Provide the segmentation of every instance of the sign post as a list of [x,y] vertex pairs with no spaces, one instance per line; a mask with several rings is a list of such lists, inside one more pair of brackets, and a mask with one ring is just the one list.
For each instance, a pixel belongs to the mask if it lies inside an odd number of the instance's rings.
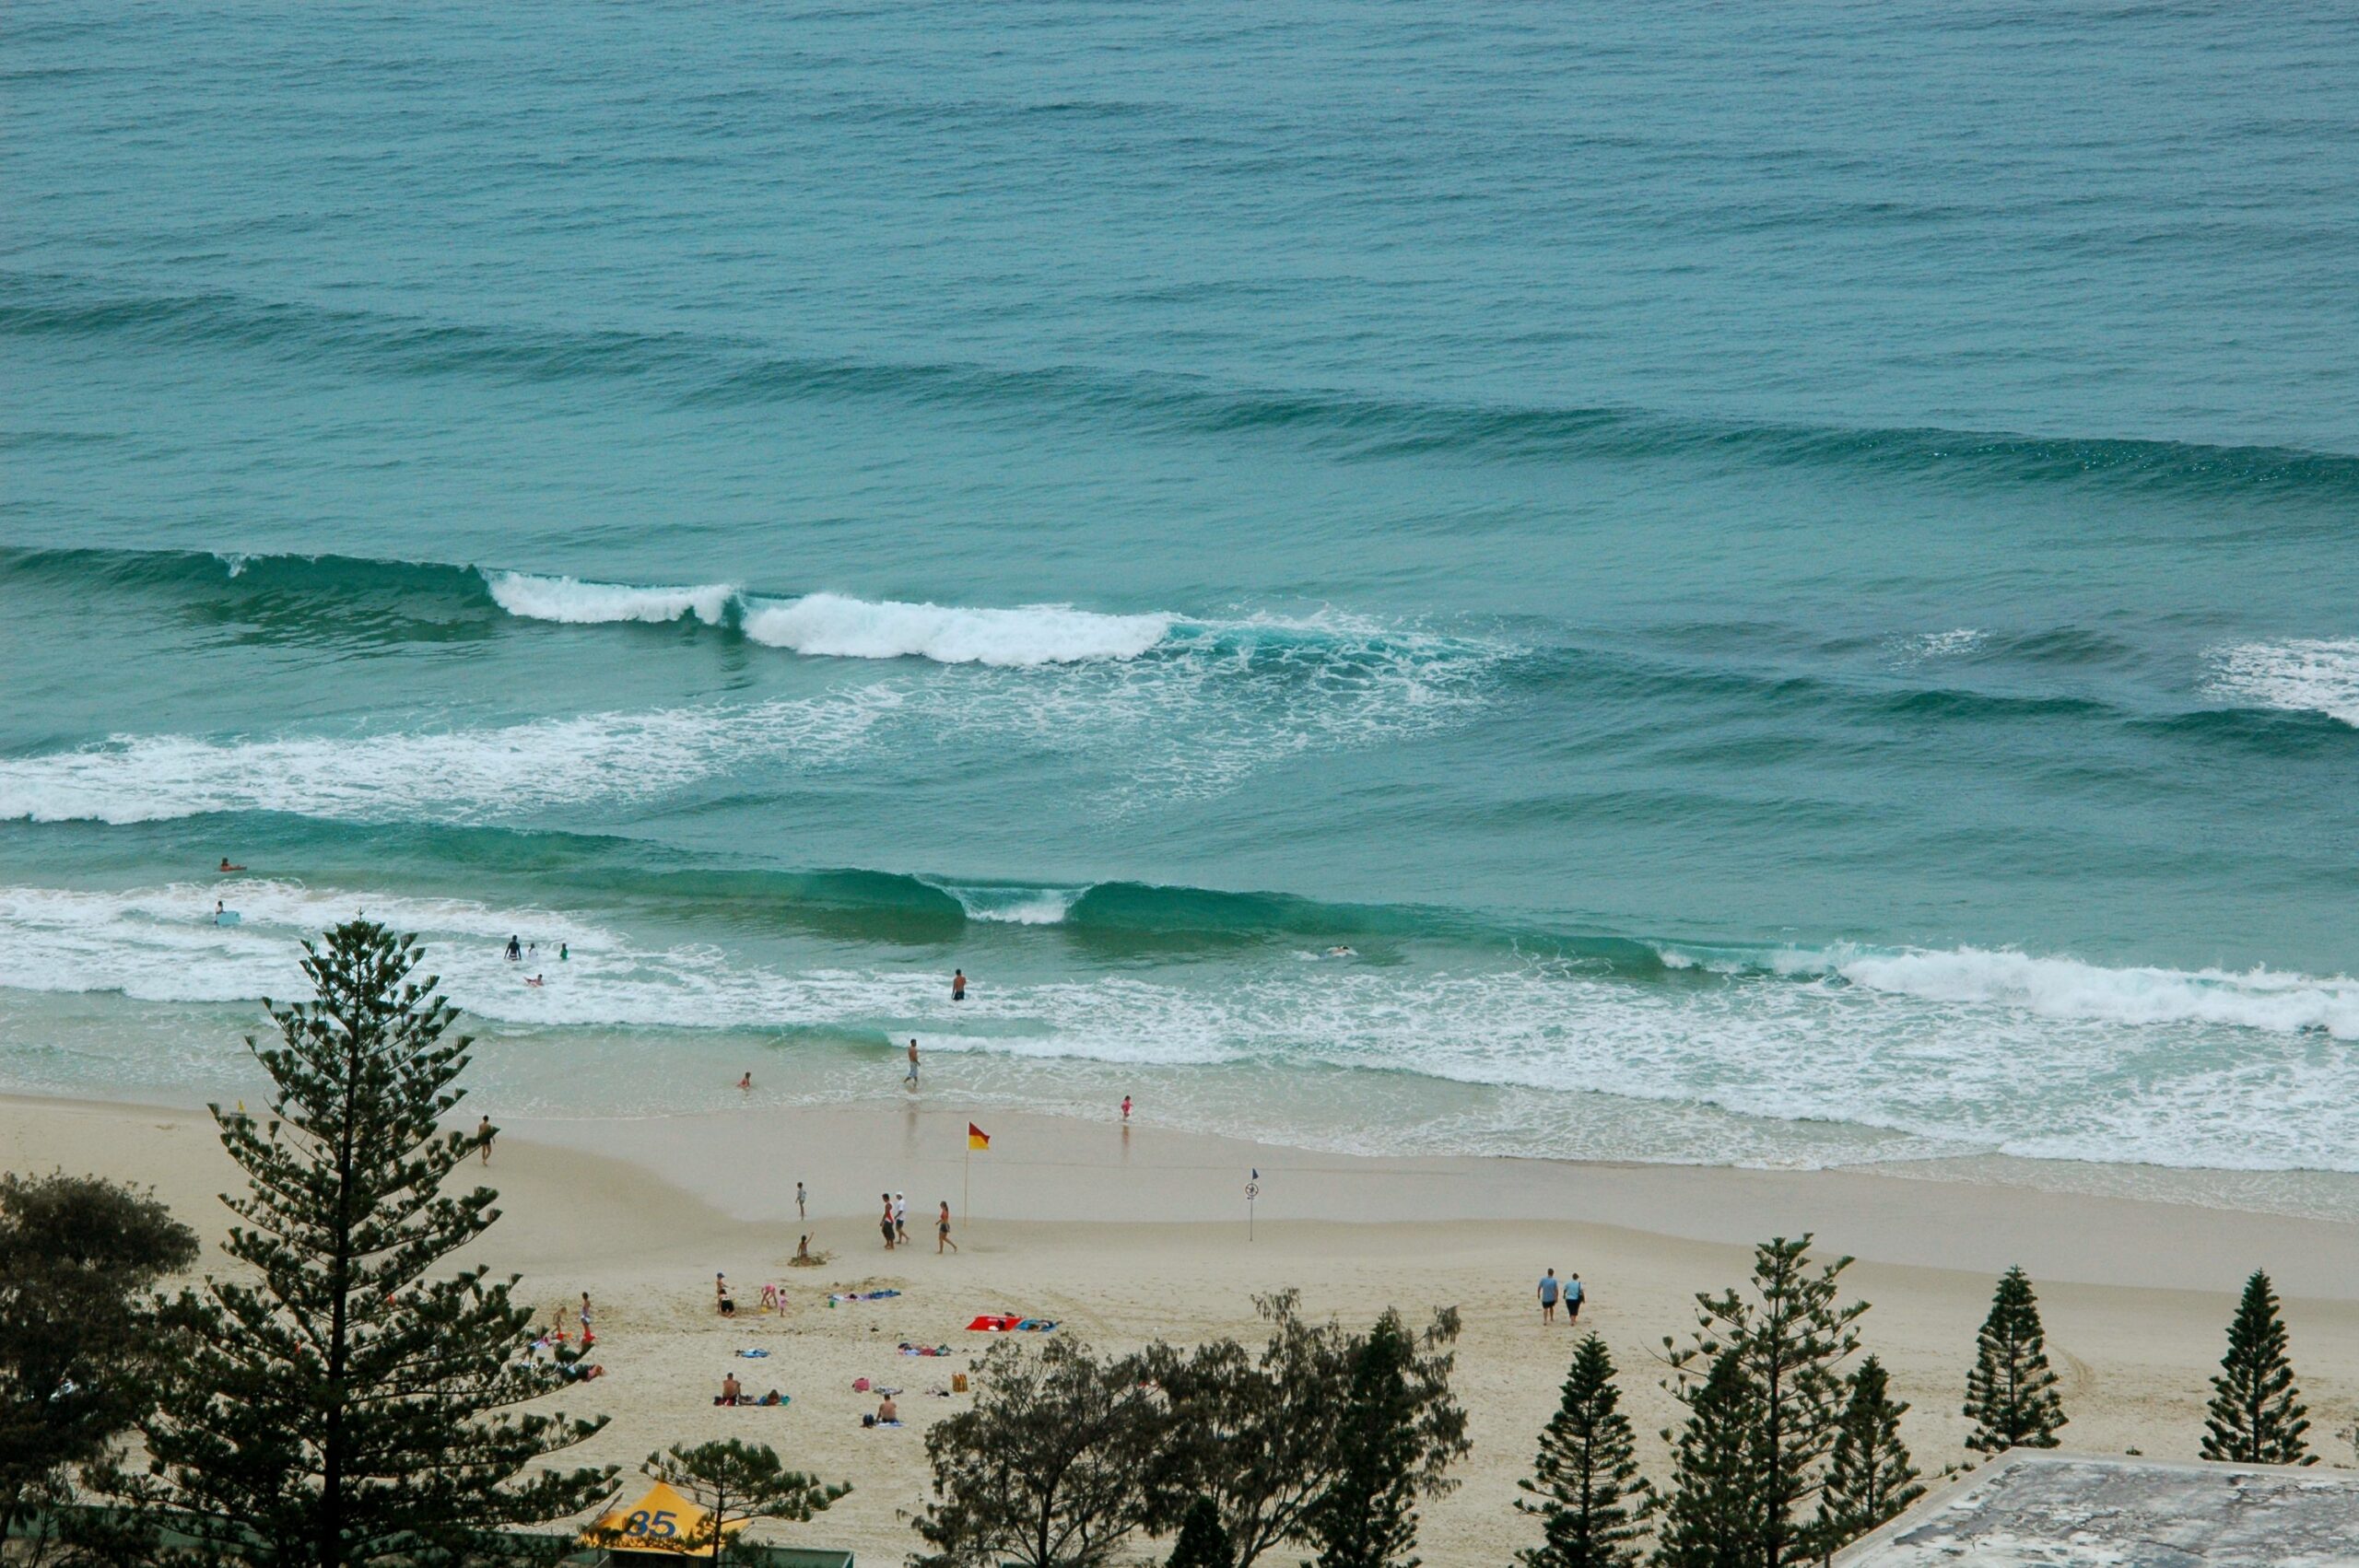
[[1249,1225],[1249,1245],[1253,1239],[1254,1207],[1260,1192],[1258,1167],[1251,1171],[1250,1176],[1244,1189],[1248,1205]]

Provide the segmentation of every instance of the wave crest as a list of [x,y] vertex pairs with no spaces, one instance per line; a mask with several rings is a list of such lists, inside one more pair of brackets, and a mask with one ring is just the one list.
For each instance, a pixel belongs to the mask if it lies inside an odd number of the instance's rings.
[[1137,658],[1162,642],[1176,619],[1164,614],[1121,615],[1081,611],[1066,605],[1044,604],[1011,609],[972,608],[887,601],[869,601],[820,591],[791,602],[748,601],[743,614],[743,629],[749,639],[811,656],[886,659],[915,656],[941,662],[1016,667]]
[[739,591],[729,584],[649,588],[581,580],[569,576],[546,576],[510,571],[486,573],[487,590],[499,608],[518,617],[569,624],[596,624],[623,622],[666,623],[691,614],[708,626],[720,626]]
[[2294,639],[2277,642],[2253,641],[2218,649],[2212,655],[2213,691],[2221,696],[2273,709],[2318,712],[2359,729],[2359,639]]

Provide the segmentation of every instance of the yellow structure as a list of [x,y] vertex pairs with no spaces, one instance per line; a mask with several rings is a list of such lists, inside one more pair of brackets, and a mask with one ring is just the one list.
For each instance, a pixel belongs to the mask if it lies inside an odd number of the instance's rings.
[[[665,1483],[658,1482],[631,1506],[608,1512],[582,1533],[583,1544],[623,1552],[663,1552],[681,1555],[710,1554],[714,1545],[710,1513]],[[722,1535],[732,1535],[745,1528],[749,1519],[725,1520],[720,1528]]]

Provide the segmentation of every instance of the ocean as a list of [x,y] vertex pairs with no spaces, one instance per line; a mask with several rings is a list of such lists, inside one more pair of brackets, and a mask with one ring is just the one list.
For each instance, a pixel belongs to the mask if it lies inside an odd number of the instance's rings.
[[358,909],[416,932],[477,1036],[476,1098],[499,1114],[627,1118],[769,1103],[898,1096],[899,1042],[922,1040],[933,1102],[1108,1114],[1322,1149],[1905,1168],[2014,1158],[2130,1172],[2359,1173],[2359,21],[2346,6],[2097,5],[1601,6],[899,5],[128,7],[24,0],[0,13],[0,1091],[175,1100],[254,1094],[257,999],[298,992],[297,939]]

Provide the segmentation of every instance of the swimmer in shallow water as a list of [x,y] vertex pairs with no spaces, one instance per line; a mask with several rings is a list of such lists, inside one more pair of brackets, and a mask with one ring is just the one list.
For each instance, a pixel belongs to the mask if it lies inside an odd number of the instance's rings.
[[1337,944],[1326,950],[1326,957],[1346,957],[1356,956],[1356,950],[1348,945]]
[[249,869],[246,865],[234,863],[225,855],[220,861],[217,871],[224,873],[243,872]]

